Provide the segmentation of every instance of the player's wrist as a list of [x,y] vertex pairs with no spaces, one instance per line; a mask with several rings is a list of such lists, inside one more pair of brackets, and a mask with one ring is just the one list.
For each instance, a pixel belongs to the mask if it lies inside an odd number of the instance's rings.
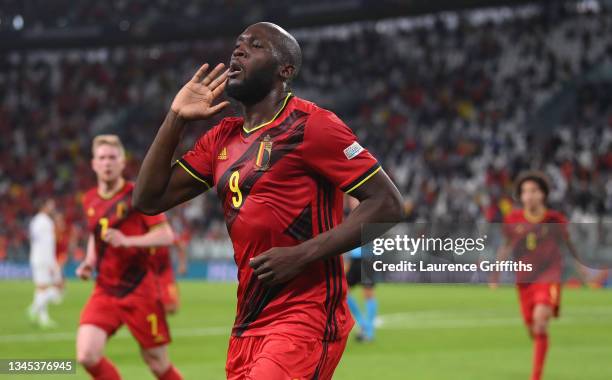
[[298,265],[305,266],[314,262],[318,260],[320,251],[319,250],[319,245],[314,238],[310,240],[305,242],[295,247],[297,248],[296,260],[298,261]]
[[170,122],[169,123],[170,127],[174,129],[178,128],[182,128],[187,122],[188,121],[181,112],[181,110],[174,107],[171,107],[169,111],[166,120]]

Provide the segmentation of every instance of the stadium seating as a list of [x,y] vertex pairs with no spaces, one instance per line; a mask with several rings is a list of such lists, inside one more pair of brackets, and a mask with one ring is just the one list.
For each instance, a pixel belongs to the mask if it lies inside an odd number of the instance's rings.
[[[612,213],[612,85],[586,79],[600,66],[612,63],[612,16],[609,12],[546,14],[528,7],[515,11],[474,13],[468,16],[421,17],[296,30],[306,58],[296,86],[296,94],[316,101],[338,113],[383,163],[404,194],[409,220],[499,221],[510,200],[512,179],[522,168],[537,167],[547,171],[555,184],[551,200],[571,216]],[[128,177],[134,178],[139,163],[175,92],[201,62],[227,61],[233,43],[229,38],[205,41],[105,48],[14,52],[0,57],[0,241],[6,241],[6,259],[24,258],[27,252],[26,224],[33,213],[33,199],[52,195],[60,201],[60,207],[77,235],[83,230],[78,203],[81,192],[95,183],[89,168],[91,137],[99,133],[119,133],[129,150]],[[204,252],[207,238],[222,245],[225,240],[221,211],[210,194],[171,213],[171,217],[195,236],[191,254],[200,257],[218,257],[216,249]],[[545,109],[557,110],[558,119],[548,127],[533,124]],[[183,152],[206,126],[194,126],[184,141]],[[569,107],[559,107],[561,96],[569,95]]]

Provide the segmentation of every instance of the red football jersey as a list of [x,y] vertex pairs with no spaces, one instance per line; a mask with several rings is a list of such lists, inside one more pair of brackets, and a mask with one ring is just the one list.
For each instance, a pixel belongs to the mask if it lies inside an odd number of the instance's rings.
[[232,332],[233,336],[250,336],[283,333],[329,340],[336,340],[347,335],[354,324],[346,303],[346,283],[341,256],[311,264],[304,272],[286,284],[267,288],[257,279],[249,265],[250,259],[271,248],[296,245],[332,228],[341,222],[343,214],[342,191],[350,193],[381,169],[374,157],[357,143],[355,135],[335,114],[303,99],[288,96],[283,109],[272,122],[250,131],[243,129],[243,118],[226,118],[202,136],[178,162],[186,170],[201,182],[204,188],[215,187],[223,207],[226,224],[233,244],[235,261],[238,267],[237,314]]
[[155,276],[151,271],[152,267],[151,258],[151,248],[123,247],[113,247],[102,240],[102,235],[109,228],[117,229],[127,236],[146,234],[153,226],[166,222],[166,215],[147,216],[133,209],[131,201],[134,184],[130,182],[126,182],[122,189],[115,194],[107,198],[100,196],[96,187],[90,190],[83,196],[83,205],[87,218],[88,230],[94,235],[97,260],[96,265],[97,275],[95,284],[108,294],[118,297],[123,297],[136,290],[152,294],[156,291]]
[[555,282],[560,282],[563,268],[563,255],[561,247],[568,238],[567,221],[564,215],[554,210],[547,210],[542,219],[536,223],[530,222],[526,217],[523,209],[511,211],[504,219],[504,234],[513,248],[514,260],[519,260],[526,264],[532,264],[533,268],[532,272],[522,271],[516,273],[516,283]]
[[170,252],[170,247],[156,247],[154,248],[150,248],[150,252],[152,255],[153,267],[157,275],[169,269],[172,269],[172,262]]

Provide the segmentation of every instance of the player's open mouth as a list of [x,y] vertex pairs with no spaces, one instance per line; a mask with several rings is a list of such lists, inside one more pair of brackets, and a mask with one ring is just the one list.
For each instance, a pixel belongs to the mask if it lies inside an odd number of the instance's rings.
[[236,77],[243,71],[241,66],[240,66],[236,63],[231,63],[230,66],[228,74],[228,78],[234,78]]

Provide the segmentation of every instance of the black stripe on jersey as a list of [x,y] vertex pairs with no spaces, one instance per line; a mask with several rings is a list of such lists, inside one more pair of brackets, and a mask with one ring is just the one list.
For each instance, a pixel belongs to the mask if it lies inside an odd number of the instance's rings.
[[252,279],[254,279],[256,288],[253,292],[257,294],[257,298],[254,297],[249,300],[248,307],[244,309],[240,320],[236,322],[232,333],[236,336],[241,336],[248,328],[250,324],[256,320],[263,310],[284,288],[285,284],[276,285],[271,287],[264,288],[254,275],[252,275]]
[[201,173],[188,163],[185,159],[181,158],[178,161],[183,165],[189,170],[190,174],[197,176],[200,181],[205,183],[210,186],[213,186],[213,180],[212,176],[206,176]]
[[122,298],[126,296],[139,286],[142,281],[147,273],[146,268],[143,268],[142,265],[135,264],[128,267],[122,274],[120,279],[120,283],[114,287],[112,291],[114,296]]
[[[332,272],[335,276],[334,280],[335,290],[334,299],[331,308],[333,327],[332,333],[330,339],[333,340],[337,339],[338,327],[335,312],[338,306],[342,292],[342,269],[339,255],[331,258],[331,264],[333,268]],[[328,182],[326,190],[326,208],[327,218],[329,222],[329,229],[334,228],[333,213],[334,189]]]
[[257,302],[257,300],[261,297],[262,287],[258,286],[257,281],[258,283],[256,276],[251,276],[244,292],[242,305],[243,304],[247,307],[240,307],[236,316],[234,326],[238,325],[242,323],[248,310],[252,309]]
[[[341,297],[342,291],[342,270],[341,261],[339,256],[336,256],[330,259],[333,270],[332,271],[334,278],[335,291],[331,307],[331,311],[333,327],[330,340],[336,340],[338,331],[337,319],[335,313]],[[326,210],[329,227],[330,230],[334,227],[333,215],[334,187],[329,183],[327,183],[326,190]]]
[[333,287],[332,291],[333,291],[331,299],[330,308],[328,312],[329,327],[327,339],[330,340],[334,340],[334,336],[336,335],[337,325],[335,314],[335,310],[337,306],[339,292],[341,285],[338,280],[339,276],[339,270],[333,257],[329,259],[329,264],[331,268],[332,281]]
[[[341,277],[342,275],[339,257],[331,258],[324,260],[326,280],[326,300],[325,304],[327,313],[327,318],[323,341],[334,340],[337,333],[337,322],[335,316],[335,310],[337,307],[342,289]],[[329,202],[333,200],[333,187],[328,182],[323,180],[318,182],[317,187],[317,214],[319,221],[319,228],[321,233],[333,228],[333,222],[331,210],[333,203]]]
[[[326,327],[324,335],[324,340],[337,340],[338,326],[335,312],[341,300],[342,290],[342,268],[340,256],[336,256],[325,260],[326,270],[326,281],[331,284],[331,289],[328,287],[329,302],[326,302],[326,310],[328,311]],[[318,201],[320,206],[318,210],[318,214],[326,231],[334,227],[333,214],[333,205],[335,188],[328,182],[323,180],[317,184],[321,190],[318,196]]]
[[318,380],[320,375],[321,367],[325,362],[327,357],[328,349],[328,343],[327,341],[323,341],[323,347],[320,359],[315,370],[312,380]]
[[324,231],[322,223],[322,205],[321,198],[322,200],[321,193],[322,193],[320,183],[321,182],[317,181],[317,216],[318,230],[319,234],[323,233]]
[[[323,233],[324,231],[322,212],[323,207],[322,204],[322,199],[323,199],[321,186],[319,181],[317,181],[317,218],[318,230],[319,234]],[[326,283],[326,288],[325,309],[327,312],[330,308],[330,302],[331,296],[330,287],[331,289],[330,280],[330,273],[329,260],[324,260],[325,277]],[[330,318],[328,313],[325,327],[324,331],[323,340],[325,341],[327,338],[330,322]]]
[[336,267],[337,271],[336,270],[337,278],[337,290],[335,302],[332,306],[333,320],[334,327],[334,331],[330,339],[334,341],[338,339],[338,325],[336,315],[336,310],[340,304],[342,296],[343,283],[342,282],[342,272],[344,269],[342,265],[340,257],[337,256],[333,258],[333,262]]
[[[331,296],[332,279],[329,259],[323,261],[324,262],[326,285],[326,290],[325,309],[327,313],[326,325],[324,330],[323,341],[327,340],[330,332],[331,318],[329,311],[331,307],[331,303],[332,295]],[[322,189],[322,184],[320,180],[317,181],[317,215],[319,235],[327,230],[324,207],[324,193]]]
[[377,162],[371,167],[356,179],[347,185],[341,188],[340,188],[342,192],[346,192],[350,190],[357,185],[380,167],[380,164]]
[[[259,171],[251,170],[245,173],[246,177],[238,184],[242,194],[242,205],[246,202],[253,187],[261,177],[265,175],[269,170],[287,154],[295,150],[303,141],[305,127],[305,123],[301,123],[291,130],[289,136],[281,142],[275,142],[270,159],[268,171]],[[225,214],[228,231],[231,230],[231,227],[240,210],[232,207],[225,207]]]
[[312,209],[311,204],[308,204],[292,222],[287,228],[284,232],[286,234],[298,241],[305,241],[310,239],[313,237],[312,228]]

